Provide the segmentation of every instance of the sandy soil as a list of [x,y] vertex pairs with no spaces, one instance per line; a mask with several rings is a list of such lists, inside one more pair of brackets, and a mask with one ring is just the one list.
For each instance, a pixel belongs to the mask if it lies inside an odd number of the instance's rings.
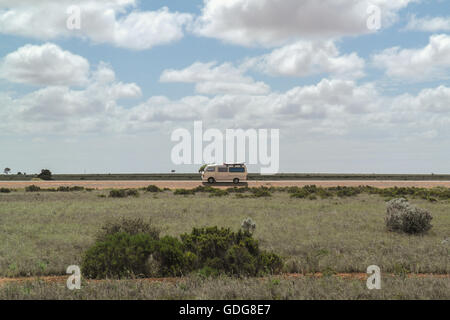
[[[155,185],[161,188],[167,188],[174,189],[179,188],[192,189],[203,184],[199,181],[0,181],[0,188],[24,188],[30,185],[36,185],[42,188],[56,188],[60,186],[82,186],[88,188],[102,189],[123,188],[138,188],[145,187],[149,185]],[[450,188],[450,181],[370,181],[366,180],[358,181],[325,181],[248,181],[248,187],[272,186],[277,187],[315,185],[324,187],[347,186],[356,186],[365,185],[379,188],[400,187],[420,187],[429,188],[441,186]],[[212,185],[219,188],[227,188],[234,185],[231,183],[221,183]],[[239,186],[246,186],[242,182]]]

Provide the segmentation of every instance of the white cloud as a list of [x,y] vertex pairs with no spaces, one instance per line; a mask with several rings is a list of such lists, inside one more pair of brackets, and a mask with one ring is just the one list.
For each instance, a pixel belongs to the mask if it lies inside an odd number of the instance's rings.
[[219,121],[223,126],[226,122],[229,126],[257,127],[272,125],[292,127],[296,122],[307,124],[304,128],[309,128],[313,123],[335,118],[344,115],[349,116],[357,114],[361,116],[374,110],[378,101],[378,94],[372,85],[357,86],[353,81],[335,80],[324,80],[315,85],[294,88],[286,92],[280,93],[268,93],[264,95],[234,94],[219,95],[211,97],[198,96],[188,97],[174,101],[164,97],[156,97],[130,110],[130,120],[137,125],[159,121],[189,121],[202,119],[209,122]]
[[[0,33],[29,37],[44,40],[49,40],[61,37],[77,37],[89,39],[95,43],[108,43],[120,47],[142,50],[176,41],[183,37],[183,27],[193,19],[190,14],[171,12],[165,7],[155,11],[140,11],[136,9],[137,5],[137,0],[115,0],[95,1],[82,0],[75,3],[70,0],[53,1],[45,0],[43,1],[1,1],[0,6]],[[81,30],[68,30],[67,21],[70,15],[66,12],[74,3],[81,9]]]
[[382,26],[387,26],[396,20],[398,11],[415,0],[365,0],[361,1],[349,0],[324,0],[320,1],[314,0],[285,0],[281,1],[275,0],[204,0],[205,4],[201,16],[195,22],[192,30],[199,35],[216,38],[232,43],[247,46],[255,45],[278,46],[287,42],[300,39],[316,37],[338,37],[346,35],[357,35],[371,32],[367,26],[367,21],[372,15],[366,11],[372,5],[376,5],[381,9]]
[[244,76],[245,68],[237,68],[229,63],[225,63],[218,66],[216,62],[204,63],[197,62],[186,68],[181,70],[164,70],[160,78],[160,82],[170,82],[195,83],[197,93],[204,94],[247,94],[256,95],[269,93],[270,89],[269,86],[262,82],[256,82],[250,77]]
[[28,45],[22,47],[3,58],[0,67],[0,77],[12,82],[36,85],[83,85],[87,83],[89,75],[89,70],[90,66],[88,61],[82,57],[63,50],[58,45],[47,43],[40,46]]
[[279,76],[289,76],[302,77],[325,73],[329,73],[334,76],[346,78],[358,78],[364,76],[364,60],[355,53],[342,56],[332,41],[321,42],[299,41],[299,42],[276,49],[270,53],[259,57],[249,59],[246,64],[249,67],[255,68],[267,74]]
[[406,27],[406,30],[412,30],[428,32],[441,32],[450,31],[450,17],[431,17],[417,18],[414,14],[410,19]]
[[373,56],[373,62],[376,67],[385,69],[388,76],[398,78],[407,79],[413,81],[418,81],[432,79],[444,78],[448,77],[448,73],[450,68],[450,36],[443,34],[439,35],[434,35],[430,37],[428,45],[420,49],[403,49],[396,47],[387,49],[380,53]]

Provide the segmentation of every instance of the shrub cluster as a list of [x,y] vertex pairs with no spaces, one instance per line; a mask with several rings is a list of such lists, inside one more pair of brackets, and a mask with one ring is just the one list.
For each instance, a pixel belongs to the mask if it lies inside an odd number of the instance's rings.
[[0,188],[0,193],[11,193],[11,189],[5,188]]
[[61,192],[73,192],[84,191],[85,189],[84,187],[80,186],[71,186],[73,187],[65,186],[60,186],[54,191]]
[[155,185],[149,185],[149,186],[145,188],[145,191],[153,193],[157,193],[162,192],[164,191]]
[[193,189],[177,189],[174,191],[174,195],[195,195],[195,190]]
[[389,201],[387,205],[387,215],[385,220],[388,230],[398,232],[402,232],[410,234],[416,234],[423,233],[431,229],[432,225],[431,224],[432,216],[427,210],[415,207],[409,204],[407,200],[403,198],[400,198]]
[[41,188],[38,186],[34,185],[30,185],[30,186],[25,187],[25,191],[28,192],[37,192],[41,191]]
[[138,197],[139,195],[139,194],[138,190],[134,189],[114,189],[110,191],[109,196],[109,197],[114,198],[125,198],[131,196]]
[[198,272],[205,275],[212,275],[225,274],[237,276],[255,276],[270,273],[279,273],[283,266],[282,260],[278,255],[260,250],[258,241],[253,238],[250,232],[241,230],[237,232],[233,232],[229,229],[213,227],[209,228],[194,228],[191,233],[181,235],[181,239],[166,236],[160,239],[152,226],[139,220],[132,221],[124,219],[119,222],[105,226],[93,246],[86,251],[82,263],[82,273],[89,278],[114,278],[178,276],[187,274],[191,272]]
[[[432,189],[412,187],[400,187],[386,188],[382,189],[369,186],[348,187],[342,186],[325,188],[312,185],[308,185],[303,187],[270,187],[250,188],[246,187],[240,188],[235,187],[227,189],[228,193],[243,194],[251,191],[253,197],[268,196],[276,192],[286,192],[290,194],[292,198],[302,198],[317,199],[318,196],[323,199],[333,197],[339,197],[343,198],[348,197],[353,197],[362,194],[376,194],[388,198],[408,197],[424,199],[434,202],[438,200],[446,200],[450,199],[450,188],[438,187]],[[238,198],[249,198],[249,196],[242,195]]]
[[60,186],[57,188],[48,188],[42,189],[38,186],[34,185],[30,185],[30,186],[25,187],[25,191],[28,192],[72,192],[87,191],[91,191],[95,190],[91,188],[87,188],[80,186],[70,186],[72,187],[66,186]]

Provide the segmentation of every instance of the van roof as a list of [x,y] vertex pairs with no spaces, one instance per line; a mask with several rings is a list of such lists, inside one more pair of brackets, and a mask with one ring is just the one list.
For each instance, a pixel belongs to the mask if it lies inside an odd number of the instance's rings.
[[213,166],[245,166],[245,163],[224,163],[222,164],[209,164],[207,165],[208,167]]

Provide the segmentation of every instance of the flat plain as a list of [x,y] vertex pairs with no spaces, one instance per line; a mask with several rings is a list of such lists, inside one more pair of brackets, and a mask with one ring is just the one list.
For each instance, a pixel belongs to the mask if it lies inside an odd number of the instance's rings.
[[[389,298],[450,298],[450,244],[450,200],[440,200],[435,202],[419,199],[409,199],[413,204],[429,210],[433,215],[433,229],[426,234],[417,236],[388,232],[385,227],[386,199],[378,195],[363,194],[352,197],[320,199],[292,199],[287,192],[275,192],[268,198],[239,198],[232,194],[221,197],[211,197],[206,193],[185,196],[176,195],[170,191],[151,193],[140,190],[140,196],[121,199],[109,198],[107,189],[77,192],[26,192],[22,190],[0,195],[0,278],[64,276],[68,265],[79,265],[86,249],[94,243],[95,235],[104,223],[114,218],[125,217],[138,217],[151,220],[153,224],[161,228],[163,234],[176,236],[191,231],[192,227],[211,226],[228,227],[238,231],[243,220],[249,217],[256,222],[255,236],[263,249],[276,252],[285,258],[284,273],[304,275],[293,279],[275,277],[239,280],[231,278],[205,279],[191,274],[174,282],[117,281],[95,282],[84,282],[83,289],[77,293],[68,292],[63,283],[34,280],[17,282],[6,282],[0,285],[0,298],[127,298],[157,299],[180,298],[202,298],[271,299],[276,298],[297,299],[320,298],[328,299]],[[386,276],[382,292],[370,293],[365,286],[364,279],[347,279],[340,277],[341,273],[364,274],[369,265],[378,265]],[[323,277],[313,277],[313,273],[322,273]],[[411,273],[419,276],[410,278]]]

